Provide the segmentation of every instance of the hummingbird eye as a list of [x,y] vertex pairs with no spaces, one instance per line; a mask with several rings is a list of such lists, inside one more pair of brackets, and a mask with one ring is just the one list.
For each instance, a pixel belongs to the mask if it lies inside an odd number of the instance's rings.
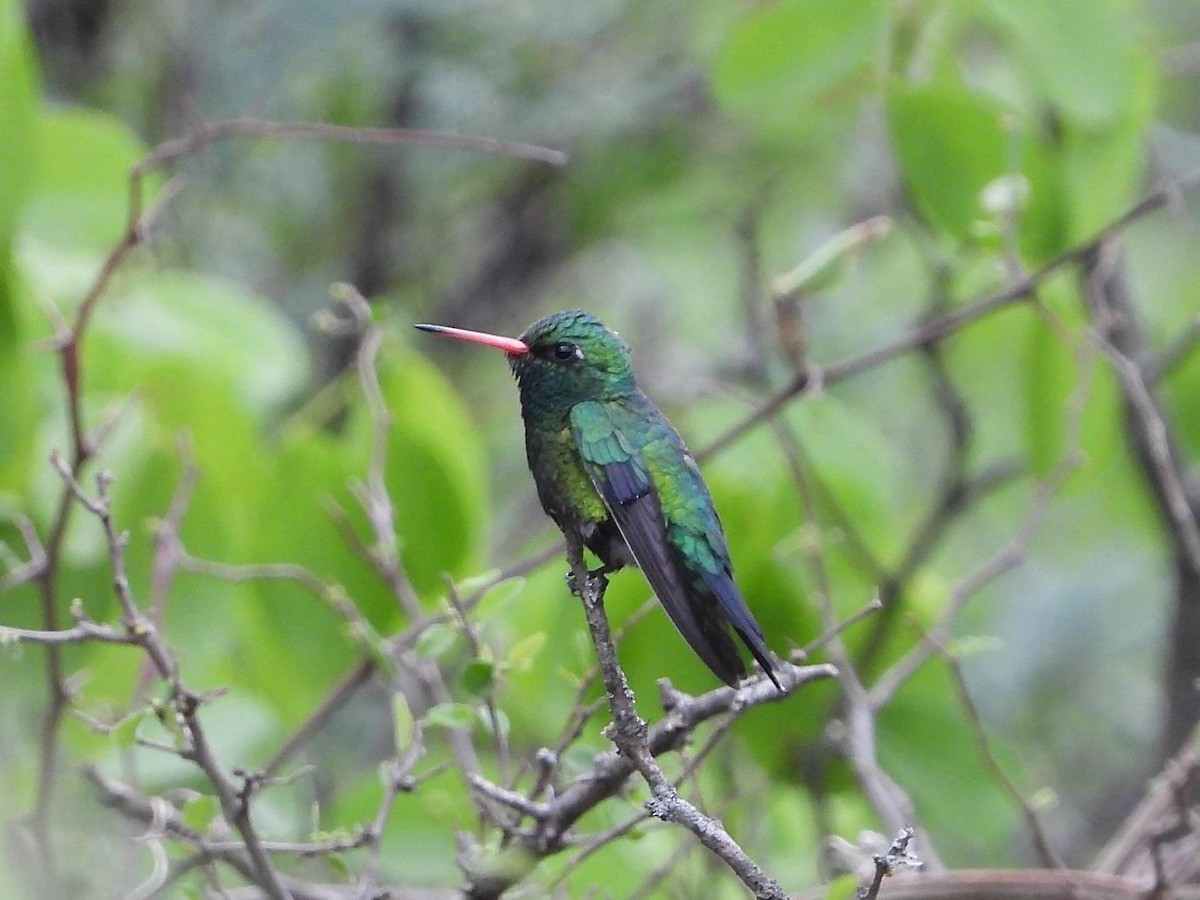
[[582,354],[576,344],[566,341],[562,341],[555,344],[552,350],[553,355],[556,360],[565,362],[574,359],[582,359]]

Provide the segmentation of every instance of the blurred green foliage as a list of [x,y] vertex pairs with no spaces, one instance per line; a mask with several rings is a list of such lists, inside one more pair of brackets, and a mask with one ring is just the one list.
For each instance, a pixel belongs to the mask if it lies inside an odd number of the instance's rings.
[[[512,332],[545,310],[583,304],[629,337],[643,382],[699,450],[790,379],[761,289],[839,228],[868,215],[891,214],[897,227],[803,308],[810,356],[825,365],[881,345],[931,309],[949,310],[1004,286],[1013,265],[1030,271],[1104,227],[1139,196],[1150,151],[1168,171],[1200,163],[1195,89],[1164,75],[1163,48],[1200,36],[1196,15],[1118,0],[915,2],[532,3],[502,15],[485,2],[257,3],[238,10],[168,0],[113,12],[99,73],[42,86],[18,3],[0,2],[0,538],[24,557],[14,517],[26,515],[44,535],[63,487],[46,456],[67,443],[63,385],[52,343],[58,316],[70,317],[127,223],[128,171],[153,143],[186,128],[190,103],[212,118],[255,109],[272,118],[449,128],[564,146],[573,156],[565,172],[445,151],[229,141],[187,160],[157,234],[110,282],[83,350],[85,420],[114,422],[98,465],[114,473],[115,519],[128,531],[133,594],[145,605],[153,591],[154,523],[166,514],[189,454],[200,476],[182,525],[182,542],[196,558],[229,563],[298,563],[343,594],[378,635],[401,631],[408,619],[345,532],[369,533],[352,485],[366,477],[374,424],[347,359],[308,325],[335,280],[360,282],[390,332],[378,368],[391,417],[386,474],[404,566],[426,612],[445,611],[447,588],[545,547],[551,538],[525,473],[515,396],[501,360],[408,335],[419,317]],[[838,615],[851,615],[901,563],[951,469],[1017,473],[967,509],[908,578],[897,601],[924,628],[943,612],[954,584],[1015,535],[1038,484],[1071,451],[1070,405],[1079,403],[1081,463],[1051,508],[1022,570],[984,589],[956,626],[960,638],[994,637],[964,663],[1001,759],[1023,791],[1057,790],[1049,818],[1073,861],[1102,840],[1103,799],[1140,782],[1154,757],[1163,634],[1172,597],[1167,544],[1126,445],[1116,384],[1102,361],[1079,363],[1088,325],[1075,279],[1060,275],[1039,291],[1040,312],[1024,305],[965,329],[944,343],[939,360],[971,423],[959,457],[926,359],[898,359],[789,405],[779,419],[798,439],[820,517],[806,522],[788,459],[769,427],[761,427],[704,466],[728,533],[740,583],[777,652],[804,645],[822,631],[806,549],[821,542]],[[480,697],[493,685],[518,763],[556,740],[593,656],[558,562],[490,589],[471,615],[484,649],[476,656],[456,626],[428,632],[417,650],[448,673],[453,703],[392,706],[380,684],[361,692],[303,752],[317,771],[258,799],[263,832],[296,841],[368,822],[380,801],[378,765],[424,716],[432,764],[450,758],[444,729],[469,721],[481,748],[492,748]],[[292,582],[178,574],[165,605],[164,629],[194,690],[230,689],[204,717],[225,765],[258,768],[368,650],[342,608]],[[750,853],[791,890],[813,885],[822,826],[848,836],[879,825],[843,764],[814,771],[838,688],[825,683],[745,716],[699,775],[700,792]],[[878,719],[881,763],[908,791],[949,864],[999,866],[1026,857],[1016,810],[987,772],[944,665],[931,661],[903,686]],[[82,760],[138,775],[148,790],[207,786],[192,767],[132,744],[135,736],[171,741],[152,715],[137,715],[106,737],[69,717],[60,799],[59,841],[84,849],[71,873],[99,896],[150,868],[74,773]],[[1128,232],[1128,274],[1152,351],[1169,347],[1200,309],[1200,261],[1186,228],[1162,213]],[[384,876],[408,884],[455,885],[455,832],[477,826],[467,787],[452,771],[401,798],[384,839]],[[37,647],[0,647],[0,816],[19,815],[32,805],[45,683]],[[132,649],[83,644],[65,652],[80,711],[112,723],[156,694],[138,681],[143,662]],[[656,609],[628,633],[621,656],[645,714],[654,715],[657,678],[696,693],[714,684]],[[679,834],[643,826],[569,875],[572,897],[595,885],[625,897],[674,851]],[[101,621],[116,616],[102,534],[95,522],[76,514],[65,541],[59,595]],[[1186,453],[1200,455],[1200,362],[1193,352],[1160,385]],[[740,888],[695,850],[672,877],[678,895],[739,896]],[[0,595],[0,625],[41,627],[38,591],[29,583]],[[607,608],[618,624],[650,596],[640,574],[614,577]],[[875,674],[915,646],[917,631],[901,620],[876,647]],[[562,764],[569,776],[606,747],[595,718]],[[620,823],[642,799],[639,792],[589,813],[581,833]],[[299,875],[338,880],[331,863],[300,862]],[[185,813],[199,827],[217,812],[205,795]],[[847,636],[856,652],[869,644],[870,620]],[[554,858],[532,877],[550,879],[566,860]]]

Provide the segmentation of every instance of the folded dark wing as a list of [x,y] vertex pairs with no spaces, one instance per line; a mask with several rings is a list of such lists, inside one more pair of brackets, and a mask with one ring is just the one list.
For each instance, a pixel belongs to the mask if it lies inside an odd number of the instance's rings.
[[619,425],[628,412],[613,403],[589,402],[576,405],[570,420],[585,470],[613,518],[633,556],[671,620],[702,661],[722,680],[732,685],[746,670],[733,641],[725,630],[712,596],[700,596],[676,549],[667,540],[668,527],[657,490],[638,442],[629,432],[643,423],[626,421],[624,430]]

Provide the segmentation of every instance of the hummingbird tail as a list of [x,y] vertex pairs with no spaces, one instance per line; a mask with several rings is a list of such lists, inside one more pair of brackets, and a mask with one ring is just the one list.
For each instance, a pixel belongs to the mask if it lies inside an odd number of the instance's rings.
[[775,673],[775,668],[766,644],[761,628],[746,605],[730,573],[726,572],[718,575],[705,574],[705,582],[715,596],[724,615],[777,689],[782,693],[783,689]]

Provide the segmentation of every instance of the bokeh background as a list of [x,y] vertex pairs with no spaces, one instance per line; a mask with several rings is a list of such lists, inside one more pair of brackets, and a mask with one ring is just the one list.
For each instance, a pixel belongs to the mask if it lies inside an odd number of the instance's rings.
[[[408,621],[340,526],[365,527],[349,484],[364,475],[372,427],[352,367],[356,340],[321,327],[334,282],[354,284],[387,332],[379,373],[393,417],[387,478],[404,565],[426,610],[444,608],[448,574],[462,589],[555,543],[526,471],[516,392],[499,355],[418,335],[407,326],[425,320],[512,334],[552,309],[586,307],[629,339],[642,383],[700,452],[797,378],[903,337],[914,324],[990,295],[1093,237],[1145,195],[1200,170],[1200,5],[1114,0],[547,2],[0,0],[0,526],[10,571],[28,555],[14,523],[24,515],[45,535],[63,487],[46,454],[68,444],[63,383],[47,339],[79,303],[126,223],[129,168],[151,148],[211,121],[236,117],[454,131],[547,145],[569,154],[564,167],[454,149],[239,137],[211,143],[152,176],[148,191],[174,191],[147,240],[109,282],[83,349],[85,414],[92,424],[116,417],[97,464],[114,472],[115,518],[130,533],[129,564],[136,597],[151,603],[154,533],[181,475],[178,435],[186,430],[200,477],[181,534],[195,558],[233,564],[293,562],[340,586],[378,635],[402,633]],[[995,752],[1069,864],[1084,867],[1197,720],[1200,582],[1155,494],[1079,271],[1073,264],[1041,282],[1037,293],[919,349],[803,395],[705,463],[744,591],[779,654],[822,632],[810,553],[820,547],[839,617],[881,593],[889,608],[846,634],[868,684],[888,671],[961,594],[962,580],[1038,518],[1015,567],[968,596],[951,638]],[[259,768],[366,652],[340,611],[293,584],[181,573],[160,601],[166,634],[195,690],[228,689],[205,713],[225,765]],[[840,689],[830,682],[747,714],[704,765],[695,790],[753,856],[793,891],[817,885],[820,840],[882,826],[831,742]],[[168,740],[150,713],[121,718],[162,693],[131,648],[78,645],[64,655],[78,711],[99,722],[133,721],[109,736],[68,715],[52,822],[72,897],[110,896],[144,880],[152,863],[77,772],[90,761],[152,793],[206,786],[193,767],[133,739]],[[945,662],[934,657],[903,683],[877,719],[880,762],[909,793],[944,862],[957,868],[1033,863],[1020,811],[992,776]],[[1114,252],[1144,366],[1184,478],[1200,457],[1200,258],[1195,214],[1183,189],[1126,228]],[[472,612],[515,766],[559,735],[593,655],[557,560],[491,589]],[[314,769],[255,801],[262,830],[283,841],[351,830],[379,804],[378,763],[394,753],[391,697],[398,689],[419,719],[433,703],[378,678],[351,698],[294,760]],[[460,883],[455,833],[490,839],[453,768],[400,800],[384,836],[384,882],[436,888]],[[35,802],[46,680],[40,647],[5,641],[0,666],[0,814],[14,829]],[[646,716],[658,717],[656,678],[697,693],[716,686],[656,609],[629,631],[621,655]],[[570,871],[562,895],[629,896],[690,837],[648,826]],[[116,618],[103,534],[77,514],[63,543],[58,594],[100,620]],[[475,649],[450,626],[418,648],[445,673],[456,712],[482,706]],[[655,896],[741,896],[736,882],[696,848],[648,891]],[[855,224],[886,215],[887,233],[842,245],[786,303],[771,285]],[[45,627],[36,583],[0,592],[0,625]],[[609,613],[619,623],[649,597],[638,573],[614,578]],[[286,863],[305,878],[338,882],[359,863],[353,854]],[[598,714],[562,763],[567,776],[605,747]],[[587,834],[625,819],[641,801],[636,791],[585,818]],[[22,851],[0,858],[0,894],[22,896]],[[537,897],[566,864],[559,855],[532,871],[521,887]],[[438,726],[431,723],[425,769],[450,756]],[[497,772],[485,718],[473,725],[489,772]],[[794,464],[813,486],[816,507],[805,514]]]

